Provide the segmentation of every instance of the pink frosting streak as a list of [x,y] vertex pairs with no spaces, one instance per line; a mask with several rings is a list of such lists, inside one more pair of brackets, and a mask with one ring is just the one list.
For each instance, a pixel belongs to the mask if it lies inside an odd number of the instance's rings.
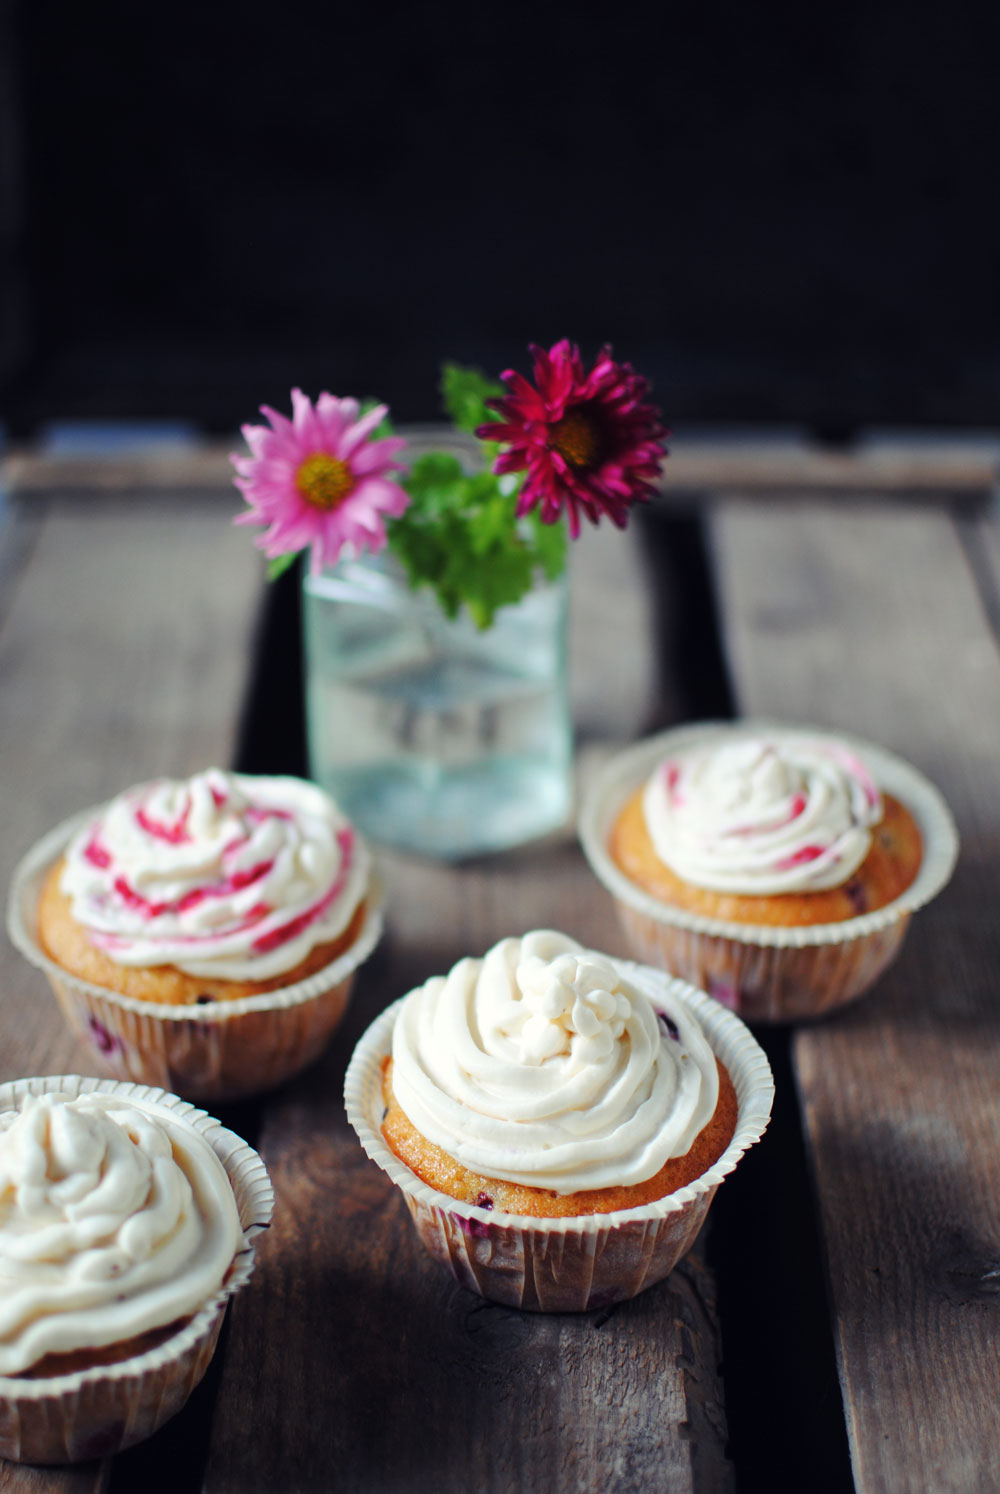
[[122,963],[138,965],[176,964],[193,974],[234,979],[268,978],[294,968],[316,943],[330,942],[346,929],[366,889],[367,850],[329,798],[313,785],[290,779],[256,779],[214,771],[181,784],[162,779],[121,796],[68,849],[62,884],[93,943]]
[[137,823],[144,832],[153,837],[174,845],[189,843],[191,838],[187,828],[191,809],[190,799],[181,814],[173,823],[158,822],[151,817],[141,805],[137,810],[135,817]]
[[793,854],[778,861],[776,866],[780,870],[785,870],[811,862],[824,855],[824,847],[815,845],[807,845],[798,850]]
[[337,841],[343,856],[340,874],[327,894],[309,909],[281,927],[255,940],[252,946],[257,953],[269,952],[297,936],[323,915],[344,890],[352,864],[354,849],[354,834],[348,827],[337,833]]

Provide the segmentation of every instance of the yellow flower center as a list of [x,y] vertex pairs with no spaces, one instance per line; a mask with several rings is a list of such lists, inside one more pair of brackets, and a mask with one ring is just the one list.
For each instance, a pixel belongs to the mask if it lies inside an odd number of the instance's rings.
[[303,500],[312,506],[325,511],[336,509],[351,492],[355,484],[353,473],[346,462],[324,453],[317,453],[305,459],[298,468],[295,481],[297,490]]
[[573,467],[582,468],[596,465],[600,444],[600,434],[595,423],[581,406],[570,408],[562,418],[550,427],[549,435],[550,443]]

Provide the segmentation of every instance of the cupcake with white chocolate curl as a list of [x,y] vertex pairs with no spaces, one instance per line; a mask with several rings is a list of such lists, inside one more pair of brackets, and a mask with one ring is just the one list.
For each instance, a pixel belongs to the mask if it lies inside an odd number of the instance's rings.
[[231,1098],[267,1087],[298,1071],[317,1055],[343,1013],[355,969],[373,948],[382,927],[367,846],[328,796],[312,784],[288,777],[253,777],[213,769],[185,781],[158,780],[136,787],[53,832],[21,863],[10,900],[9,925],[15,944],[47,973],[72,1023],[113,1073],[162,1084],[194,1098]]
[[772,1096],[767,1062],[743,1025],[692,989],[653,971],[586,950],[563,934],[539,931],[501,941],[482,959],[466,959],[397,1003],[374,1024],[355,1052],[346,1082],[348,1114],[368,1152],[403,1189],[425,1245],[470,1287],[498,1301],[539,1310],[576,1310],[631,1296],[665,1276],[694,1240],[717,1184],[765,1126]]
[[592,868],[613,894],[636,953],[692,980],[751,1020],[786,1020],[823,1014],[866,990],[896,953],[912,911],[933,896],[949,877],[958,847],[953,822],[937,791],[909,765],[873,745],[811,729],[749,722],[681,728],[638,745],[610,763],[585,799],[580,836]]

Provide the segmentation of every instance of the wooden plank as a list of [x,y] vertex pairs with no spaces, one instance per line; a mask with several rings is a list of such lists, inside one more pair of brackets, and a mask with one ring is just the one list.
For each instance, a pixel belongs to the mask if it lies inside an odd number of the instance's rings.
[[[602,949],[626,953],[610,901],[595,884],[569,831],[540,845],[452,867],[386,853],[381,857],[388,895],[389,937],[361,976],[343,1028],[319,1066],[264,1104],[258,1141],[278,1191],[274,1226],[262,1248],[254,1285],[233,1310],[204,1486],[214,1494],[336,1486],[368,1493],[417,1487],[460,1492],[528,1487],[561,1490],[725,1489],[732,1486],[721,1391],[714,1283],[697,1252],[664,1283],[628,1304],[598,1313],[544,1317],[489,1305],[459,1287],[422,1251],[400,1195],[363,1153],[342,1112],[343,1074],[354,1043],[379,1010],[413,986],[506,935],[548,924]],[[642,589],[635,585],[637,558],[624,537],[602,530],[580,549],[575,621],[582,675],[595,662],[617,673],[604,694],[584,686],[591,757],[599,756],[612,736],[628,734],[646,707],[651,668]]]
[[656,623],[649,582],[645,567],[641,534],[635,526],[624,535],[609,527],[595,529],[588,526],[572,546],[569,562],[571,586],[569,651],[571,714],[578,749],[584,750],[583,773],[589,770],[593,753],[605,756],[614,744],[628,742],[640,733],[658,694],[658,709],[670,716],[679,706],[657,666],[654,630]]
[[[280,1221],[264,1247],[254,1290],[237,1305],[224,1348],[207,1488],[291,1487],[345,1468],[354,1488],[407,1485],[415,1437],[427,1459],[443,1456],[440,1428],[463,1428],[453,1461],[454,1483],[482,1483],[482,1448],[495,1440],[502,1449],[486,1487],[503,1487],[525,1451],[521,1423],[532,1428],[533,1460],[553,1470],[553,1487],[648,1487],[670,1473],[675,1488],[727,1485],[713,1282],[697,1256],[665,1284],[614,1316],[545,1320],[485,1307],[457,1289],[419,1250],[401,1202],[347,1132],[340,1099],[344,1062],[361,1028],[391,996],[503,934],[549,921],[608,949],[621,949],[617,926],[567,833],[538,848],[457,870],[386,858],[393,938],[367,973],[346,1030],[322,1066],[263,1110],[262,1147],[278,1181]],[[225,507],[190,499],[94,497],[77,499],[46,503],[31,544],[19,544],[5,596],[10,606],[0,633],[0,677],[5,681],[0,746],[8,791],[0,808],[8,863],[58,817],[153,772],[186,772],[230,753],[259,566],[245,536],[229,528]],[[578,660],[574,706],[593,755],[634,732],[649,691],[648,606],[635,545],[608,531],[585,537],[577,553],[573,632]],[[10,1073],[86,1066],[86,1058],[56,1024],[32,973],[9,951],[3,970],[17,1036],[4,1056]],[[97,1487],[108,1468],[44,1473],[7,1467],[3,1474],[17,1493]],[[118,1463],[121,1479],[172,1466],[183,1419]],[[394,1383],[397,1364],[407,1373],[397,1437],[386,1442],[362,1395]],[[422,1338],[405,1324],[405,1353],[398,1350],[400,1302],[410,1302],[429,1326]],[[459,1344],[467,1374],[456,1406],[448,1357]],[[488,1417],[480,1405],[484,1386],[495,1391]],[[257,1109],[233,1119],[256,1125]],[[373,1215],[370,1240],[357,1226]]]
[[73,1468],[61,1469],[21,1466],[0,1459],[0,1494],[106,1494],[110,1464],[88,1464]]
[[809,489],[859,494],[897,494],[912,502],[915,495],[947,494],[985,497],[996,487],[1000,441],[992,449],[971,441],[964,450],[959,442],[943,442],[937,445],[871,441],[842,449],[829,449],[796,442],[683,440],[674,441],[663,483],[668,497],[672,491],[693,490],[705,493],[733,490],[744,493],[796,494]]
[[1000,848],[1000,661],[956,528],[945,512],[804,503],[775,508],[760,502],[720,502],[711,522],[723,624],[736,694],[743,712],[854,730],[899,751],[938,782],[956,814],[964,843],[956,880],[938,902],[917,916],[900,960],[868,997],[830,1022],[797,1032],[793,1049],[825,1240],[837,1350],[855,1475],[860,1491],[965,1491],[1000,1487],[1000,1400],[996,1392],[997,1277],[1000,1272],[1000,1015],[995,992],[1000,946],[995,894]]
[[[910,441],[862,432],[857,444],[841,449],[825,448],[797,438],[777,440],[766,436],[729,437],[725,434],[680,433],[670,441],[671,454],[664,473],[663,489],[666,502],[684,493],[729,490],[794,493],[808,488],[859,493],[938,494],[984,498],[995,489],[1000,465],[1000,437]],[[30,449],[13,449],[0,469],[9,488],[22,494],[165,487],[203,489],[224,487],[233,474],[227,454],[241,444],[236,434],[227,443],[203,441],[124,453],[97,463],[91,456],[49,455]],[[407,433],[414,451],[454,446],[474,452],[478,448],[472,437],[457,436],[448,427],[410,427]]]
[[957,527],[971,569],[976,581],[987,617],[995,637],[1000,640],[1000,512],[995,508],[982,514],[960,518]]
[[341,1097],[345,1064],[360,1033],[387,1002],[466,952],[539,922],[555,924],[603,947],[618,948],[619,935],[580,867],[577,851],[565,844],[467,867],[461,872],[385,856],[393,935],[366,972],[342,1031],[321,1064],[267,1106],[258,1141],[277,1188],[276,1223],[262,1249],[253,1291],[234,1305],[205,1486],[207,1491],[306,1490],[335,1477],[339,1489],[372,1493],[418,1487],[460,1491],[530,1487],[571,1491],[728,1488],[712,1280],[697,1257],[681,1265],[669,1281],[611,1312],[545,1317],[491,1306],[458,1286],[421,1248],[398,1190],[366,1159],[345,1119]]
[[[231,756],[262,572],[245,535],[232,529],[223,506],[164,494],[150,500],[133,494],[80,504],[54,501],[4,532],[9,542],[0,553],[0,687],[3,696],[0,712],[0,885],[6,886],[19,855],[63,817],[158,773],[182,775]],[[0,1076],[95,1071],[89,1053],[71,1038],[41,977],[4,940],[0,946],[0,987],[3,993],[3,1042],[0,1046]],[[14,1494],[80,1494],[105,1488],[109,1467],[93,1464],[74,1470],[20,1468],[0,1462],[0,1487]]]
[[46,503],[38,500],[23,501],[9,498],[0,490],[0,628],[13,601],[19,579],[26,567],[29,552],[37,540],[47,512]]
[[[157,773],[182,776],[230,756],[251,648],[252,625],[263,573],[245,535],[229,525],[226,510],[191,500],[132,497],[78,505],[55,502],[19,575],[9,582],[12,599],[0,631],[2,799],[0,803],[0,874],[6,887],[15,862],[38,837],[64,817]],[[0,967],[5,991],[5,1029],[0,1076],[58,1072],[87,1058],[55,1021],[55,1009],[37,999],[41,977],[5,946]]]

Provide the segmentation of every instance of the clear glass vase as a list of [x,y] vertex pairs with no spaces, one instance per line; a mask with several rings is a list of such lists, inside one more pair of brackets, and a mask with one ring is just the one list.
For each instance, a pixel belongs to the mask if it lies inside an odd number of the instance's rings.
[[451,860],[514,846],[561,827],[570,813],[572,747],[567,674],[567,581],[538,586],[519,603],[500,609],[491,628],[479,630],[464,611],[453,621],[446,617],[430,592],[411,592],[394,558],[384,555],[346,561],[304,581],[307,722],[311,774],[372,840]]

